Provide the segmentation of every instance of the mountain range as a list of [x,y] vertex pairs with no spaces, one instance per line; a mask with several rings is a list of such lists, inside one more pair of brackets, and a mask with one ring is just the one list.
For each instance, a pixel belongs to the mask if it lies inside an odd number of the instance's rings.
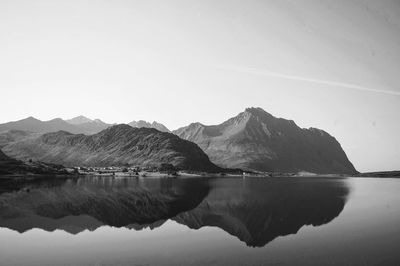
[[189,141],[184,140],[173,134],[159,131],[152,128],[134,128],[128,125],[121,124],[112,126],[94,135],[74,134],[65,131],[61,131],[34,136],[31,136],[22,140],[10,143],[2,148],[8,156],[22,160],[26,160],[30,159],[69,166],[113,166],[134,165],[156,167],[162,163],[170,163],[179,169],[214,172],[222,170],[210,161],[207,155],[195,144]]
[[111,126],[99,120],[83,122],[78,124],[76,123],[70,123],[60,118],[56,118],[48,121],[42,121],[37,119],[33,117],[29,117],[24,119],[17,121],[0,124],[0,132],[4,131],[13,130],[30,131],[28,132],[45,133],[54,132],[62,130],[72,133],[92,134],[100,131]]
[[197,143],[207,154],[212,162],[222,167],[272,172],[295,172],[304,171],[316,173],[341,173],[353,174],[357,172],[336,139],[324,131],[316,128],[303,129],[297,126],[294,121],[275,117],[260,108],[247,108],[244,112],[218,125],[207,126],[200,123],[193,123],[188,126],[172,131],[181,138]]
[[129,125],[133,127],[140,128],[144,127],[147,128],[154,128],[162,132],[170,132],[170,131],[167,127],[162,124],[155,121],[154,121],[151,123],[147,122],[143,120],[138,120],[140,121],[133,121],[128,124]]
[[[248,108],[239,114],[218,125],[207,126],[200,123],[193,123],[185,127],[180,128],[167,135],[160,134],[169,132],[168,128],[157,122],[150,123],[142,120],[132,122],[127,125],[114,125],[105,123],[98,119],[94,120],[81,116],[68,120],[63,120],[59,118],[47,121],[41,121],[32,117],[18,121],[0,124],[0,146],[6,154],[19,159],[34,158],[48,162],[70,165],[96,165],[148,164],[171,162],[181,168],[188,166],[200,170],[193,161],[197,155],[202,158],[197,166],[204,166],[208,169],[215,169],[216,165],[223,168],[239,168],[250,171],[273,172],[298,172],[303,171],[317,173],[356,174],[356,170],[335,138],[323,130],[315,128],[304,129],[297,126],[294,121],[275,117],[260,108]],[[133,150],[133,143],[138,143],[145,146],[150,150]],[[205,152],[200,155],[197,145]],[[203,155],[210,158],[212,166]],[[104,143],[103,135],[108,135]],[[133,127],[141,129],[133,131]],[[195,143],[192,147],[187,143]],[[155,130],[143,130],[152,128]],[[189,142],[177,141],[184,140]]]
[[[56,118],[51,120],[46,121],[42,121],[33,117],[29,117],[21,120],[0,124],[0,132],[12,130],[16,130],[32,132],[39,133],[47,133],[59,131],[61,130],[76,134],[84,134],[89,135],[97,133],[115,124],[110,124],[106,123],[99,119],[95,119],[93,120],[81,115],[68,120],[64,120],[60,118]],[[138,127],[154,128],[160,131],[165,132],[171,132],[164,125],[155,121],[151,123],[141,120],[139,121],[133,121],[128,124],[134,127]]]

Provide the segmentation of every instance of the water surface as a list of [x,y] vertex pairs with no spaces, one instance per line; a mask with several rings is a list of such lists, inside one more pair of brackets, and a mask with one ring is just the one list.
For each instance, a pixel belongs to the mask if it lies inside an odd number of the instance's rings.
[[57,180],[26,184],[14,189],[3,189],[0,195],[0,265],[339,265],[399,265],[400,225],[400,179],[350,178],[201,178],[179,179],[155,178],[138,179],[134,178],[85,177],[77,180]]

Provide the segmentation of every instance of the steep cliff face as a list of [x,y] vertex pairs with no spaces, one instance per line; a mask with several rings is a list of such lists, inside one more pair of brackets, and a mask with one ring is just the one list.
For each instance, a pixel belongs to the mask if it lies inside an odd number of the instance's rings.
[[300,128],[292,121],[274,117],[260,108],[247,108],[245,111],[219,125],[207,126],[197,123],[179,129],[173,132],[180,137],[196,143],[205,151],[213,162],[222,167],[239,168],[262,171],[272,171],[291,172],[306,171],[318,173],[353,173],[357,172],[336,139],[324,131],[316,128],[304,129]]
[[170,163],[179,169],[206,171],[218,171],[219,167],[210,162],[209,158],[196,144],[182,139],[173,134],[161,132],[155,129],[149,128],[135,128],[122,124],[111,127],[93,135],[88,136],[81,134],[74,134],[63,131],[45,134],[35,138],[31,138],[9,144],[4,147],[5,152],[18,159],[31,159],[54,163],[59,163],[68,166],[102,166],[123,165],[127,164],[131,165],[156,166],[162,163]]

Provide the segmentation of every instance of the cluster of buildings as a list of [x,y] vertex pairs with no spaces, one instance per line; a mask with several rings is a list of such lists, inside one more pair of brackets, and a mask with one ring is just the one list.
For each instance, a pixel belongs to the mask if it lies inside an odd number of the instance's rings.
[[119,176],[117,175],[126,176],[139,176],[141,172],[141,171],[145,170],[140,167],[137,166],[133,167],[127,167],[114,166],[110,167],[74,167],[66,169],[70,172],[80,174],[105,175],[103,176]]

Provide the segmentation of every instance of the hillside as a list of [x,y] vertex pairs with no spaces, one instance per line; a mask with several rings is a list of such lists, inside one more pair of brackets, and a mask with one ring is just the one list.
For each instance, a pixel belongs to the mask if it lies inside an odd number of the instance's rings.
[[0,150],[0,175],[27,175],[37,174],[46,175],[50,174],[53,175],[60,174],[64,175],[68,174],[65,169],[62,165],[44,163],[39,161],[35,161],[25,162],[11,158],[5,154]]
[[277,172],[293,172],[306,171],[316,173],[347,173],[351,174],[357,172],[347,157],[337,140],[326,132],[315,128],[303,129],[297,126],[293,121],[275,117],[260,108],[247,108],[245,111],[219,125],[208,126],[198,123],[194,123],[173,132],[181,138],[197,143],[207,154],[214,163],[222,167],[241,168],[251,170]]
[[68,132],[62,131],[44,134],[38,137],[26,139],[6,145],[3,150],[8,154],[16,158],[25,160],[30,158],[46,162],[61,164],[68,166],[109,166],[124,165],[157,166],[162,163],[170,163],[179,169],[202,171],[209,171],[211,172],[221,170],[212,163],[204,152],[194,143],[181,139],[174,134],[161,132],[155,129],[149,128],[134,128],[124,124],[113,126],[96,134],[88,136],[81,134],[73,134]]

